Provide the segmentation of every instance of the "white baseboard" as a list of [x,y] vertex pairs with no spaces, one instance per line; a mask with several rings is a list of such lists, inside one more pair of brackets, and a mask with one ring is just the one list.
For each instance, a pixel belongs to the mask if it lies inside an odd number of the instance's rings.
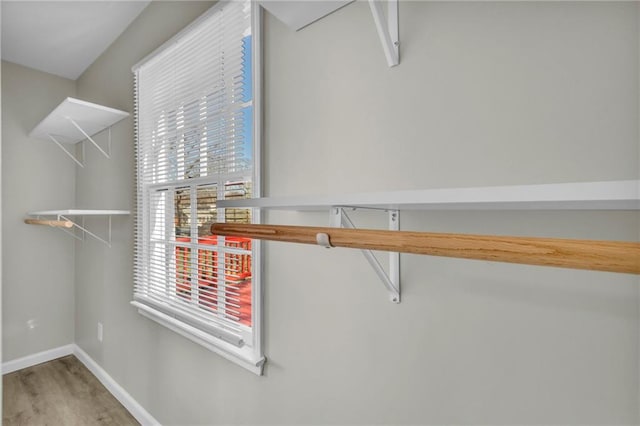
[[64,346],[41,352],[3,363],[1,367],[2,374],[6,374],[72,354],[89,369],[92,373],[121,404],[131,413],[134,418],[144,426],[155,426],[161,424],[155,419],[121,386],[96,362],[83,350],[75,344],[70,344]]
[[96,362],[84,351],[78,345],[73,345],[73,353],[98,379],[107,389],[132,415],[139,422],[144,426],[152,426],[161,424],[155,419],[123,388]]
[[76,346],[74,343],[67,345],[44,351],[13,360],[3,363],[1,367],[3,375],[22,369],[46,362],[62,357],[73,354]]

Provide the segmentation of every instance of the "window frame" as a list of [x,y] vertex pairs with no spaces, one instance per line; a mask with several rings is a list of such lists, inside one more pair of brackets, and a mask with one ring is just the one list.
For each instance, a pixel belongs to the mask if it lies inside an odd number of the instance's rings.
[[[140,314],[248,370],[258,375],[262,374],[265,359],[263,351],[263,335],[262,326],[263,320],[262,275],[262,243],[258,240],[253,240],[251,246],[252,275],[251,280],[251,345],[239,347],[176,318],[170,313],[134,300],[130,303],[135,306]],[[253,153],[252,182],[252,197],[257,198],[261,197],[262,131],[262,8],[253,1],[249,1],[251,9],[251,42],[252,68],[251,73],[252,95],[252,145]],[[186,37],[204,21],[232,1],[221,1],[213,6],[181,31],[132,67],[133,74],[148,61],[161,54],[177,42]],[[201,178],[183,180],[184,186],[189,188],[202,184]],[[252,223],[261,223],[260,209],[253,208],[251,213]],[[145,185],[146,190],[152,191],[154,187],[168,186],[162,183]],[[136,181],[136,200],[141,185]],[[141,206],[137,206],[135,214],[140,215]],[[216,181],[216,185],[224,186],[225,182]],[[138,267],[137,256],[134,260],[134,268]],[[151,237],[144,234],[144,240],[148,241]],[[136,134],[136,153],[139,148]],[[136,124],[138,112],[136,99]],[[150,218],[144,219],[151,222]],[[143,198],[147,196],[145,191]]]

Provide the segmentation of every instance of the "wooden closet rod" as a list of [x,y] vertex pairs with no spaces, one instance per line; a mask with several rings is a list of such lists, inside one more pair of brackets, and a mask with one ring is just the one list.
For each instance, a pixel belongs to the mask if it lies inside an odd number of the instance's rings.
[[45,225],[54,227],[58,227],[69,228],[73,227],[73,222],[66,220],[52,220],[36,219],[32,219],[28,218],[23,220],[27,224],[41,225]]
[[211,232],[216,235],[241,237],[311,244],[317,244],[317,234],[328,234],[331,246],[440,256],[503,262],[637,274],[640,274],[640,243],[632,242],[501,236],[458,234],[418,232],[317,227],[245,224],[216,223],[211,226]]

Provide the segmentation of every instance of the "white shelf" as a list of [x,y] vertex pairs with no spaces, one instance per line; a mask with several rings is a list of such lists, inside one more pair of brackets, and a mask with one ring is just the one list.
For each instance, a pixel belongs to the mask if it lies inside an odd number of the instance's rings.
[[129,116],[128,112],[123,111],[88,102],[69,97],[60,104],[30,132],[29,137],[50,141],[52,136],[56,138],[60,143],[75,144],[87,138],[76,126],[74,126],[71,120],[75,121],[87,135],[92,136],[102,131]]
[[[297,31],[309,25],[352,2],[353,0],[307,1],[285,1],[259,0],[259,4],[287,26]],[[369,0],[369,4],[388,65],[391,67],[399,64],[398,4],[398,0]],[[385,3],[387,11],[384,13]]]
[[[123,215],[129,215],[131,211],[125,210],[108,210],[86,209],[66,209],[64,210],[50,210],[29,212],[28,214],[31,218],[52,217],[65,223],[55,223],[55,225],[48,221],[35,220],[31,220],[26,223],[35,224],[49,224],[57,227],[77,239],[83,241],[86,234],[110,247],[111,241],[112,216]],[[107,235],[103,237],[96,234],[85,227],[84,220],[85,216],[107,216]],[[81,230],[81,236],[76,235],[75,229]],[[81,217],[80,222],[76,219],[70,219],[70,217]],[[66,228],[74,228],[72,229],[64,229]]]
[[311,196],[264,198],[218,201],[217,206],[223,208],[256,208],[280,210],[325,210],[331,207],[350,207],[401,210],[640,210],[640,179],[620,181],[588,182],[529,185],[434,189],[363,193],[313,197]]
[[57,215],[66,216],[101,216],[124,215],[129,215],[131,211],[125,210],[100,210],[90,209],[92,210],[84,209],[85,210],[77,209],[69,209],[65,210],[51,210],[43,211],[29,212],[28,215],[33,216],[59,216]]
[[[67,144],[75,144],[88,139],[105,157],[110,158],[111,138],[111,133],[109,129],[108,143],[106,152],[92,137],[129,116],[127,112],[68,97],[62,102],[30,132],[29,137],[51,141],[59,147],[80,167],[84,167],[84,144],[80,159],[62,145]],[[115,215],[129,215],[130,211],[122,210],[69,209],[28,212],[28,216],[37,217],[37,219],[30,218],[26,219],[26,223],[33,224],[55,226],[68,233],[75,238],[83,240],[85,234],[90,236],[110,246],[111,242],[111,217]],[[106,216],[108,221],[108,236],[104,239],[84,227],[84,216]],[[67,218],[70,216],[81,217],[81,223]],[[76,228],[82,231],[82,239],[73,232]],[[42,220],[42,217],[54,217],[58,220]],[[64,229],[70,227],[74,230]]]
[[[82,145],[81,158],[77,158],[71,151],[65,148],[64,144],[75,144],[85,140],[89,141],[103,156],[110,159],[111,143],[111,134],[110,127],[120,121],[129,116],[129,113],[100,105],[68,97],[36,126],[30,133],[30,137],[51,141],[55,144],[80,167],[84,167],[84,145]],[[106,150],[101,147],[92,137],[108,128],[109,129],[108,142]]]
[[[217,202],[217,208],[255,208],[281,210],[315,211],[330,210],[331,227],[356,228],[346,212],[346,208],[371,208],[387,210],[389,229],[396,232],[399,228],[399,220],[400,210],[611,210],[640,210],[640,180],[590,182],[460,188],[453,188],[363,193],[313,197],[309,196],[231,200],[222,200]],[[400,284],[399,253],[390,253],[388,274],[383,268],[370,250],[366,249],[363,253],[386,287],[391,301],[397,304],[400,300]],[[283,235],[278,231],[263,226],[262,233],[256,233],[256,238],[270,239],[284,241],[305,242],[298,233],[292,239],[272,238],[276,235]],[[331,246],[330,235],[312,227],[316,241],[320,245],[327,247]],[[231,233],[222,235],[232,235],[250,237],[251,233]]]
[[354,0],[333,0],[329,2],[323,1],[313,1],[291,2],[264,0],[260,0],[259,4],[287,26],[297,31],[352,2]]

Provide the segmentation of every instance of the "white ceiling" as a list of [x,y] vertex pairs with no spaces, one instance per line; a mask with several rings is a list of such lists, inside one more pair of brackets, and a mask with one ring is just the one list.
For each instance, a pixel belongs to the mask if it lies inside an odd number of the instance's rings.
[[2,59],[49,73],[75,80],[94,62],[131,23],[149,3],[151,0],[125,1],[104,1],[100,0],[84,1],[19,1],[1,0],[1,55]]

